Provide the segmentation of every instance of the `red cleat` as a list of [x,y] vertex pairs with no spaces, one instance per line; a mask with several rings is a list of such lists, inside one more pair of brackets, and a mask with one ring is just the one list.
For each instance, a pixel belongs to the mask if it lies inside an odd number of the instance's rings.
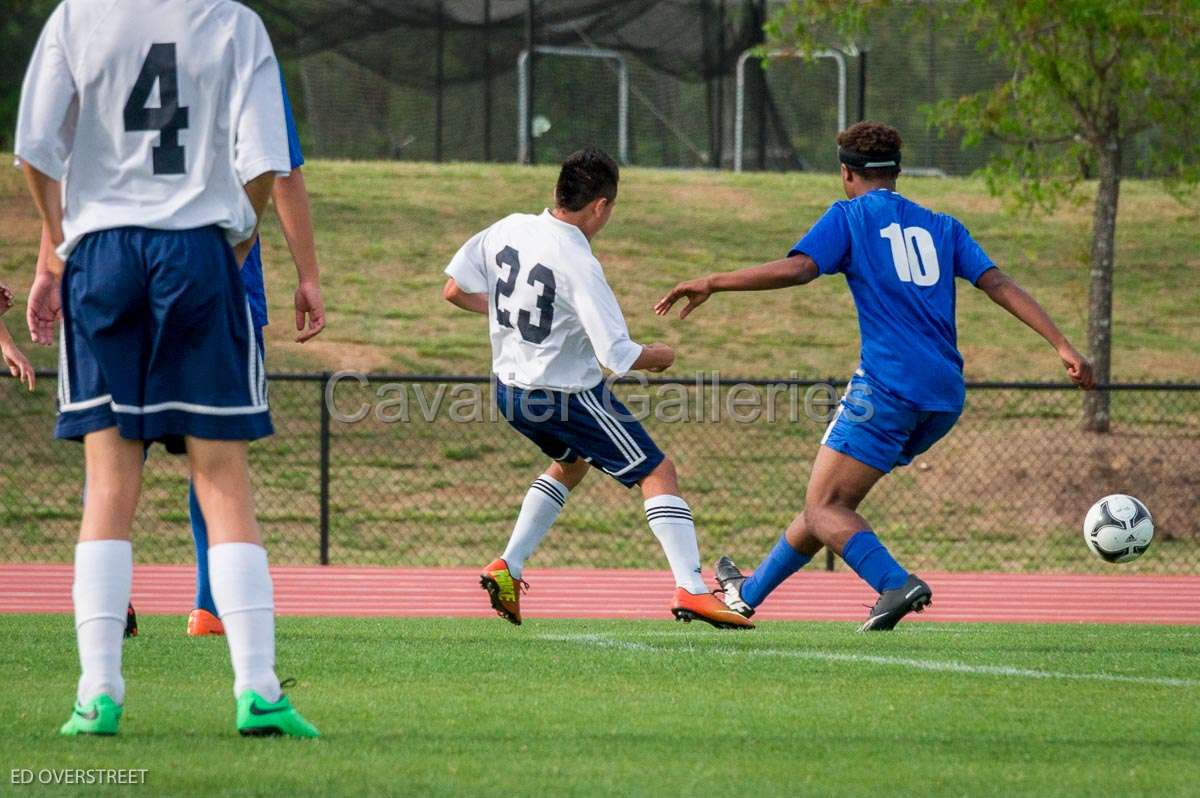
[[677,620],[687,623],[693,620],[700,620],[720,629],[752,629],[755,625],[741,614],[729,608],[711,593],[695,594],[690,593],[682,587],[677,587],[671,611]]
[[480,585],[488,593],[492,607],[500,617],[516,625],[520,625],[522,621],[520,609],[520,593],[528,589],[528,584],[522,579],[513,577],[509,571],[507,563],[499,557],[484,569],[480,577]]
[[198,636],[225,635],[223,624],[217,616],[203,609],[196,608],[188,615],[187,630],[187,636]]

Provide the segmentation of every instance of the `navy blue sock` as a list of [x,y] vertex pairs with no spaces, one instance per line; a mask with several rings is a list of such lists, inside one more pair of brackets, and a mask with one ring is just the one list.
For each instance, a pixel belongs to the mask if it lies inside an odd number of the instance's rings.
[[217,611],[210,587],[208,568],[208,543],[206,523],[195,493],[194,486],[189,486],[189,510],[192,533],[195,545],[197,566],[195,608],[203,609],[217,616]]
[[739,592],[742,599],[752,607],[757,607],[772,592],[789,577],[812,559],[796,550],[787,542],[786,536],[782,536],[773,549],[754,571],[753,575],[744,581]]
[[842,558],[859,576],[878,592],[899,588],[907,581],[909,574],[891,555],[887,549],[870,529],[856,532],[843,547]]

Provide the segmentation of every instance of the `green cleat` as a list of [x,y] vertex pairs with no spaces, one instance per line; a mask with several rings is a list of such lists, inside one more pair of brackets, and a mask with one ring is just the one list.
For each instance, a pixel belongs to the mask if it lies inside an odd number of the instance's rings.
[[116,735],[123,710],[108,694],[101,694],[85,706],[76,703],[71,718],[60,728],[60,734],[70,736],[83,734],[94,735]]
[[319,738],[319,731],[294,709],[286,695],[281,695],[277,702],[269,703],[254,691],[248,690],[240,695],[237,701],[237,731],[244,736],[258,736],[279,735],[306,738]]

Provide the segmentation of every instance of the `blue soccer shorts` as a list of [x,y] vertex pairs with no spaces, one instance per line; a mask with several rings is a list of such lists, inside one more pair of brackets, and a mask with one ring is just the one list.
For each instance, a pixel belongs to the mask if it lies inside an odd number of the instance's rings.
[[86,234],[68,260],[63,280],[63,321],[60,339],[58,438],[80,440],[88,433],[115,426],[125,439],[164,443],[173,451],[181,451],[184,436],[222,440],[253,440],[272,434],[260,332],[252,320],[239,268],[222,230],[214,226],[180,231],[119,228]]
[[833,418],[825,432],[821,444],[885,473],[910,463],[912,459],[926,451],[949,432],[959,418],[961,411],[923,411],[871,381],[859,372],[850,382]]
[[603,471],[626,487],[637,485],[664,460],[665,456],[628,409],[602,383],[589,390],[567,393],[543,389],[524,390],[495,381],[495,398],[502,414],[515,429],[538,446],[548,457],[561,462],[572,463],[580,458]]

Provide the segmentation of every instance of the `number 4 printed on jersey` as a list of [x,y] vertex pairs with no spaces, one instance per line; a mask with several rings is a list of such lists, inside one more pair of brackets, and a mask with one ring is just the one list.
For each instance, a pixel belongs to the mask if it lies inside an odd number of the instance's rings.
[[[152,148],[153,173],[157,175],[186,174],[185,148],[178,143],[178,130],[189,128],[188,107],[179,107],[178,90],[178,78],[175,43],[155,43],[150,48],[124,109],[124,124],[127,132],[160,131],[160,143]],[[156,81],[159,89],[159,107],[146,107]]]
[[880,230],[880,236],[889,241],[895,268],[899,279],[903,282],[910,282],[923,287],[935,285],[941,274],[936,250],[932,236],[927,229],[917,226],[911,226],[902,229],[899,223],[894,223]]

